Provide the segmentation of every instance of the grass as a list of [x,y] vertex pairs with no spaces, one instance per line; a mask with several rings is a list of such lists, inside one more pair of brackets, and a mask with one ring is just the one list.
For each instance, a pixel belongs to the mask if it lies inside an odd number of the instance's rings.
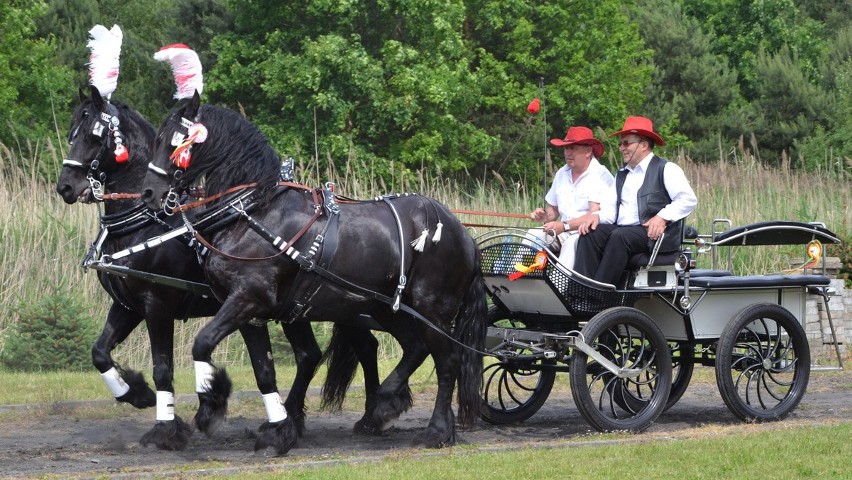
[[[78,265],[98,230],[97,207],[90,205],[65,205],[55,192],[52,184],[26,171],[60,170],[63,152],[49,146],[46,150],[28,154],[13,152],[0,145],[0,354],[9,331],[20,320],[15,310],[16,305],[37,300],[50,287],[57,286],[83,296],[91,320],[101,326],[108,307],[107,296],[101,289],[93,272],[84,272]],[[671,155],[684,168],[699,198],[699,206],[688,221],[703,233],[709,233],[714,218],[729,218],[735,226],[765,220],[822,221],[832,230],[848,238],[852,222],[852,185],[849,179],[792,170],[788,164],[776,169],[768,169],[741,148],[713,164],[698,163]],[[524,213],[541,204],[541,181],[537,179],[505,179],[496,174],[465,181],[418,172],[413,177],[400,175],[387,184],[375,178],[361,179],[352,167],[320,172],[315,162],[301,162],[295,176],[306,184],[317,185],[329,179],[336,180],[338,193],[357,198],[368,198],[387,191],[415,191],[435,197],[455,209]],[[804,246],[739,248],[733,261],[736,273],[770,273],[789,268],[789,256],[804,258]],[[146,331],[143,327],[136,330],[115,352],[116,359],[125,366],[150,372],[150,358]],[[176,367],[192,365],[188,347],[204,320],[176,323]],[[247,356],[240,338],[231,336],[217,348],[214,359],[221,366],[245,365]],[[394,341],[382,337],[382,356],[395,357],[399,352]],[[494,218],[460,215],[463,221],[491,223]],[[329,336],[329,326],[320,324],[316,329],[320,337]],[[699,268],[709,267],[709,256],[698,256]],[[502,223],[527,226],[529,222],[511,219]],[[270,327],[272,333],[284,342],[280,327]],[[483,233],[481,229],[472,229],[472,234]],[[29,163],[29,167],[22,169],[16,166]]]
[[[36,404],[51,405],[58,402],[86,400],[99,400],[112,398],[100,377],[94,370],[79,372],[60,371],[56,372],[16,372],[0,369],[0,405],[32,405]],[[234,391],[258,391],[251,368],[247,365],[235,365],[227,368],[228,373],[232,380]],[[411,378],[410,382],[413,393],[435,388],[436,381],[432,361],[429,357]],[[193,368],[180,368],[175,370],[175,393],[195,394],[195,376]],[[276,371],[279,388],[284,391],[289,388],[295,375],[295,365],[277,364]],[[381,378],[385,378],[396,364],[395,359],[387,359],[379,362],[379,370]],[[320,387],[326,376],[325,366],[321,366],[310,385]],[[352,385],[364,385],[360,368]],[[150,372],[144,371],[145,377],[153,389]]]
[[[852,424],[834,426],[803,427],[739,435],[730,432],[711,438],[693,438],[648,442],[644,441],[556,442],[549,448],[528,448],[506,452],[442,452],[434,455],[410,457],[405,453],[376,462],[339,465],[321,468],[286,470],[288,478],[311,479],[359,479],[375,478],[424,479],[563,478],[591,479],[638,478],[645,480],[676,478],[703,479],[746,478],[764,478],[771,472],[772,478],[847,478],[852,452],[836,450],[852,432]],[[246,475],[242,478],[257,480],[280,477],[284,469],[275,472]]]

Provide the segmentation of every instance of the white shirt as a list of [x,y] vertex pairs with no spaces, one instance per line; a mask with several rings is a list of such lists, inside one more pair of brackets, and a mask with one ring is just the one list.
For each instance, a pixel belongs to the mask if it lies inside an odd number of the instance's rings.
[[556,173],[551,187],[545,197],[547,203],[556,207],[560,213],[563,222],[576,218],[586,213],[589,209],[589,202],[600,203],[605,200],[608,192],[614,181],[614,176],[593,156],[588,167],[575,182],[571,170],[567,165],[563,165]]
[[[692,212],[697,205],[697,198],[688,181],[681,167],[669,160],[664,167],[663,175],[665,188],[672,201],[656,214],[668,221],[676,221],[684,218]],[[638,190],[643,185],[648,166],[654,155],[652,151],[638,164],[634,167],[624,167],[628,172],[622,187],[621,203],[616,224],[621,225],[641,225],[638,208]],[[614,181],[605,200],[601,204],[600,223],[613,223],[615,219],[615,205],[617,197],[616,185]]]

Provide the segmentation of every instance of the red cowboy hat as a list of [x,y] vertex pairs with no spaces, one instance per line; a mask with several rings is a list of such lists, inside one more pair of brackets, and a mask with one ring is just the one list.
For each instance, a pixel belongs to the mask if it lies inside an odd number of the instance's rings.
[[604,146],[601,141],[594,137],[593,133],[589,128],[580,126],[571,126],[568,130],[564,139],[551,139],[550,142],[553,146],[559,147],[563,147],[574,144],[583,145],[590,145],[593,149],[593,155],[599,159],[604,153]]
[[647,118],[639,116],[632,116],[626,118],[624,126],[621,130],[610,135],[611,136],[617,136],[627,134],[634,134],[652,139],[657,145],[665,145],[663,140],[653,129],[653,122]]

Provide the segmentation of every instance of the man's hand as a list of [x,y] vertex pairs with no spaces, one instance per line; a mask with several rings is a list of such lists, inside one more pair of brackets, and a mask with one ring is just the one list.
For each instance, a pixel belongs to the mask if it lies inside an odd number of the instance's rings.
[[585,235],[596,229],[600,221],[600,217],[596,214],[588,213],[583,216],[583,221],[579,226],[578,224],[577,230],[580,235]]
[[545,210],[541,208],[537,208],[537,209],[532,212],[531,212],[529,216],[531,220],[539,222],[543,222],[546,218],[546,214]]
[[656,215],[647,222],[641,225],[647,229],[649,239],[656,241],[664,232],[667,224],[667,221],[660,216]]

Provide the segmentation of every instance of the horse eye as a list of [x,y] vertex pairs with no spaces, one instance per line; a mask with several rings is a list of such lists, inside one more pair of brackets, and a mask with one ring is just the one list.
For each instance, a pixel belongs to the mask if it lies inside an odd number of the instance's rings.
[[79,132],[80,124],[78,124],[69,134],[68,139],[68,143],[72,145],[73,145],[73,141]]

